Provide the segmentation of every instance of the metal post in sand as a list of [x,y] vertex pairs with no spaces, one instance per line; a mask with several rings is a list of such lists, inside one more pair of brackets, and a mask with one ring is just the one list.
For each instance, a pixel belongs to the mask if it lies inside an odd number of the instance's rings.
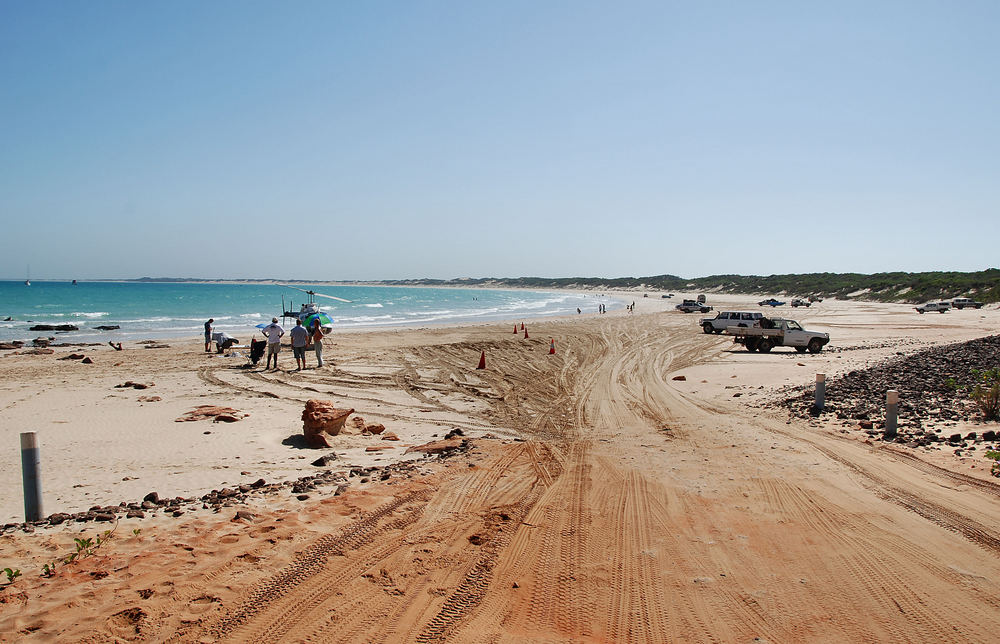
[[886,410],[884,439],[892,439],[896,437],[897,433],[897,420],[899,395],[897,390],[888,390],[886,396]]
[[825,403],[825,374],[819,373],[816,376],[815,399],[813,410],[818,413],[823,410]]
[[37,436],[35,432],[21,432],[20,437],[25,518],[25,522],[37,521],[42,518],[42,496],[40,470],[40,454],[37,442]]

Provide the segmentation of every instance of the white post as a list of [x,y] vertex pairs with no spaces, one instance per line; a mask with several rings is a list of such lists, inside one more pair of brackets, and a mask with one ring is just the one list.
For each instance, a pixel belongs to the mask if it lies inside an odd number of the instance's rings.
[[816,382],[815,395],[814,410],[818,412],[823,410],[825,402],[825,374],[819,373],[816,376]]
[[897,418],[899,394],[897,390],[888,390],[886,396],[886,412],[884,438],[889,439],[895,438],[897,433]]
[[25,522],[37,521],[42,518],[42,496],[40,470],[40,454],[37,442],[37,436],[35,432],[22,432],[20,437],[25,517]]

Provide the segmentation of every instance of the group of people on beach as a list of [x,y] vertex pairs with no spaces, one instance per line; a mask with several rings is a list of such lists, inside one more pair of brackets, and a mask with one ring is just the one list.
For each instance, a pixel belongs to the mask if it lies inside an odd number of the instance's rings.
[[[319,319],[314,319],[311,330],[302,325],[302,320],[297,319],[295,327],[290,332],[291,343],[298,371],[306,368],[305,354],[311,342],[317,361],[317,368],[323,367],[323,341],[324,336]],[[262,334],[267,338],[266,361],[265,371],[272,369],[271,364],[273,359],[273,370],[278,370],[278,357],[281,345],[281,339],[285,333],[284,328],[278,324],[278,320],[275,316],[271,323],[261,330]],[[210,353],[213,340],[213,327],[214,319],[209,319],[205,324],[205,351]],[[221,351],[223,346],[221,342],[219,346]]]

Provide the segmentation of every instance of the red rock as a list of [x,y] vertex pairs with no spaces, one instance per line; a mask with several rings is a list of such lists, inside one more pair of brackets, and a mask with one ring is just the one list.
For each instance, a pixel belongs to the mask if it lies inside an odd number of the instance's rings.
[[373,446],[369,446],[365,448],[365,452],[376,452],[389,449],[394,449],[394,447],[386,445],[375,445]]
[[350,420],[350,424],[354,427],[358,429],[364,429],[366,424],[365,420],[361,416],[357,416]]
[[93,360],[92,359],[88,357],[84,357],[81,361],[82,364],[92,364],[93,362]]
[[394,433],[390,432],[385,432],[387,433],[383,434],[381,440],[386,441],[400,441],[399,437]]
[[403,453],[418,452],[422,452],[428,454],[441,454],[456,449],[461,446],[464,439],[458,438],[444,440],[434,441],[421,445],[410,447]]
[[678,375],[673,377],[672,380],[677,381],[686,381],[686,377],[682,375]]
[[385,426],[382,424],[373,423],[369,423],[364,426],[364,431],[365,431],[371,434],[380,434],[385,431]]
[[334,408],[332,401],[311,399],[306,402],[305,408],[302,414],[304,436],[308,445],[313,448],[332,447],[327,440],[327,435],[336,435],[340,433],[349,415],[353,413],[355,409]]
[[215,419],[221,416],[231,417],[234,420],[228,420],[224,422],[234,422],[250,415],[235,409],[210,405],[201,405],[190,411],[180,418],[175,419],[175,422],[182,422]]

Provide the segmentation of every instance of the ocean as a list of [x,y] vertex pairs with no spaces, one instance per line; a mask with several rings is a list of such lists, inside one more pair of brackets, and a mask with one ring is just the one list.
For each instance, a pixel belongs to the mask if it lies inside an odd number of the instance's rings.
[[[41,336],[55,336],[59,342],[116,342],[179,337],[201,338],[205,320],[214,317],[216,329],[247,342],[258,324],[267,323],[284,310],[297,310],[310,296],[291,287],[272,284],[227,284],[143,282],[81,282],[33,281],[29,287],[21,281],[0,281],[0,341],[29,340]],[[459,324],[576,314],[577,308],[594,314],[602,303],[610,310],[623,307],[621,302],[599,294],[493,289],[309,285],[296,283],[297,287],[350,300],[351,304],[320,297],[315,300],[334,321],[333,329],[368,329],[397,326]],[[29,330],[34,324],[75,325],[79,331],[59,332]],[[120,326],[113,331],[96,330],[96,326]],[[295,324],[289,319],[284,326]]]

